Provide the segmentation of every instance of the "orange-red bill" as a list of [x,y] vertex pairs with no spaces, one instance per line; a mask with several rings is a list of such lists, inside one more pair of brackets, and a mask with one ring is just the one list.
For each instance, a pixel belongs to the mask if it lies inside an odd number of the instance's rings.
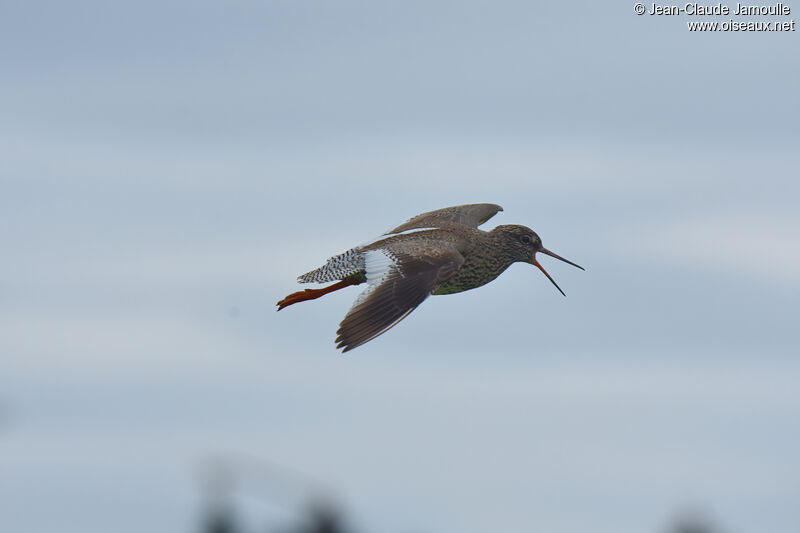
[[545,254],[560,260],[568,264],[578,268],[582,270],[586,270],[584,268],[550,251],[543,247],[537,251]]
[[[544,274],[550,281],[559,291],[562,295],[566,296],[564,292],[553,279],[549,274],[541,265],[536,258],[536,252],[534,252],[531,259],[531,263],[541,270]],[[537,251],[545,254],[560,260],[566,263],[576,267],[582,270],[586,270],[580,266],[542,247]]]

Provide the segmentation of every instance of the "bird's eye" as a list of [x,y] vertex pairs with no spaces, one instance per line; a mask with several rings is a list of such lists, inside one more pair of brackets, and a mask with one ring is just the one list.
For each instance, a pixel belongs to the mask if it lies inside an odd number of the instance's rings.
[[528,235],[524,235],[520,236],[520,241],[524,244],[528,245],[532,243],[532,238]]

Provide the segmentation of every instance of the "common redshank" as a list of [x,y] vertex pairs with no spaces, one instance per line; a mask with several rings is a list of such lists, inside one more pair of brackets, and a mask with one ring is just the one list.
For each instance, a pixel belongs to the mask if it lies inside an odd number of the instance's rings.
[[279,310],[298,302],[314,299],[348,286],[367,283],[368,287],[359,295],[337,330],[337,347],[347,352],[381,335],[408,315],[430,295],[453,294],[482,286],[494,280],[514,262],[526,262],[538,267],[561,293],[566,295],[536,259],[536,253],[543,253],[583,270],[580,266],[544,248],[539,236],[527,227],[519,225],[500,225],[487,232],[477,228],[502,209],[498,204],[470,204],[445,208],[420,214],[372,241],[330,258],[323,266],[298,277],[300,283],[337,283],[318,289],[307,289],[293,293],[277,303]]

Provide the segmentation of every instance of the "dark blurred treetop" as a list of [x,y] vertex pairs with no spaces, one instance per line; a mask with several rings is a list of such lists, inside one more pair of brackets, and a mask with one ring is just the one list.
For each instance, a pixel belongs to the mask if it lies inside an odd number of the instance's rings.
[[700,514],[694,513],[689,513],[678,517],[674,522],[673,528],[669,531],[673,533],[721,533],[718,529],[714,527],[709,519]]
[[342,515],[337,509],[329,505],[322,505],[318,504],[311,508],[310,513],[310,523],[306,526],[298,530],[298,533],[344,533],[345,529],[343,525]]

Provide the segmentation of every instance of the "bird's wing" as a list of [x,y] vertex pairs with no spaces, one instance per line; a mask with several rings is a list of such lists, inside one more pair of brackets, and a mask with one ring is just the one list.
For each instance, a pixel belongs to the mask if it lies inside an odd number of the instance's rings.
[[476,228],[485,222],[497,213],[503,210],[501,206],[494,204],[469,204],[444,208],[417,215],[401,225],[389,231],[386,235],[395,234],[414,229],[429,228],[438,228],[444,226],[456,224]]
[[417,250],[412,254],[398,245],[364,251],[366,276],[369,287],[361,293],[352,307],[341,323],[337,333],[337,347],[346,352],[371,340],[388,330],[404,318],[427,298],[436,287],[454,275],[465,259],[456,249],[446,243],[429,243],[422,254]]

